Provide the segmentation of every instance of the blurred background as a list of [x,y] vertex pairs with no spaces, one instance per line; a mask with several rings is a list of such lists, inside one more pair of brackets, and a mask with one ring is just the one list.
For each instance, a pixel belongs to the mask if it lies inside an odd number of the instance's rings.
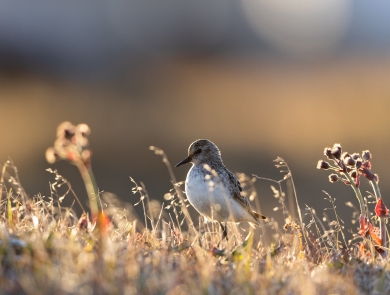
[[[45,169],[54,168],[71,182],[76,193],[86,204],[86,193],[77,169],[64,161],[49,166],[44,157],[46,148],[54,144],[56,125],[66,120],[75,124],[88,123],[92,130],[90,138],[93,154],[93,167],[100,190],[112,193],[132,205],[140,198],[131,193],[132,186],[128,176],[144,183],[151,198],[161,201],[172,186],[164,163],[148,149],[152,144],[164,150],[173,165],[185,158],[189,144],[199,138],[211,139],[221,150],[225,164],[232,171],[281,180],[283,176],[274,166],[272,160],[279,156],[286,160],[292,171],[301,207],[306,204],[315,208],[320,217],[325,207],[329,207],[322,190],[328,191],[336,200],[340,215],[349,223],[353,210],[344,204],[349,201],[358,205],[352,190],[341,183],[331,184],[327,181],[328,172],[316,170],[316,162],[323,157],[323,148],[339,141],[345,150],[356,153],[369,148],[373,154],[373,171],[380,175],[380,184],[385,201],[390,205],[390,175],[387,171],[390,121],[388,113],[390,109],[390,1],[379,1],[374,4],[364,1],[336,0],[300,0],[289,2],[279,0],[167,1],[162,2],[122,1],[89,3],[76,1],[0,2],[0,85],[1,134],[0,157],[4,163],[10,156],[18,168],[22,184],[29,195],[50,195],[49,183],[55,180]],[[264,214],[282,221],[282,212],[273,210],[278,204],[267,181],[257,181],[256,186]],[[178,180],[184,180],[190,165],[174,169]],[[63,202],[69,205],[74,199],[70,197]],[[364,180],[363,192],[370,188]]]

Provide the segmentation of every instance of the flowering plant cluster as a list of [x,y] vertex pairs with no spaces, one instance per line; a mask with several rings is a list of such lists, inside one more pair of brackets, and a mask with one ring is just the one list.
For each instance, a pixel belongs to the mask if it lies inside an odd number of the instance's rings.
[[54,143],[54,147],[49,147],[46,152],[46,158],[48,162],[52,164],[59,160],[66,160],[73,164],[77,166],[82,163],[85,165],[90,165],[91,156],[91,152],[89,148],[88,149],[89,144],[88,137],[90,133],[90,127],[86,124],[80,124],[76,126],[69,122],[63,122],[58,126],[57,131],[57,137]]
[[[339,180],[352,187],[359,202],[361,214],[359,219],[360,223],[360,235],[365,238],[370,238],[373,243],[376,250],[383,258],[387,258],[386,241],[386,219],[389,215],[389,210],[385,205],[380,193],[380,190],[378,185],[379,177],[371,171],[371,162],[372,156],[369,150],[362,151],[362,154],[356,153],[351,154],[347,152],[343,152],[341,145],[337,143],[331,148],[325,147],[324,154],[331,163],[322,160],[318,160],[317,169],[331,170],[335,172],[329,175],[329,181],[333,183]],[[360,179],[362,175],[369,181],[373,189],[376,200],[375,212],[379,220],[380,229],[373,226],[368,213],[368,209],[365,203],[360,190]],[[362,243],[360,250],[365,249]]]
[[91,165],[91,151],[89,148],[89,142],[88,137],[90,133],[90,127],[86,124],[80,124],[76,126],[69,122],[62,122],[57,129],[57,136],[53,147],[49,147],[46,152],[46,159],[51,164],[59,160],[65,160],[76,166],[79,170],[84,182],[88,196],[92,215],[92,220],[96,221],[97,228],[100,234],[104,234],[109,223],[108,217],[104,213],[100,201],[97,187]]

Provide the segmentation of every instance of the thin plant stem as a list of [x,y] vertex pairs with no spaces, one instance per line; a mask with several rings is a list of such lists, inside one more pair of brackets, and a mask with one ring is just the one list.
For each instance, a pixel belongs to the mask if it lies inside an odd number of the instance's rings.
[[146,188],[142,181],[141,183],[140,183],[146,198],[147,204],[149,215],[149,217],[151,221],[152,231],[154,231],[154,219],[153,214],[151,209],[150,200],[148,193],[146,190]]
[[343,171],[343,174],[347,179],[350,183],[351,187],[352,187],[359,202],[361,213],[363,217],[368,217],[366,213],[365,207],[364,205],[364,201],[361,193],[359,188],[356,185],[354,179],[348,174],[350,173],[344,173]]
[[176,191],[180,201],[181,207],[181,209],[183,213],[186,218],[186,220],[188,227],[192,229],[195,233],[196,237],[197,240],[198,232],[196,229],[188,211],[185,204],[185,200],[183,194],[181,190],[177,185],[177,181],[167,156],[164,151],[156,147],[152,146],[149,148],[156,153],[156,154],[161,155],[165,164],[167,168],[174,187]]
[[106,218],[103,213],[102,206],[99,200],[98,191],[92,170],[89,164],[87,167],[83,162],[79,162],[77,166],[79,170],[85,185],[89,200],[92,216],[96,217],[96,223],[98,230],[99,238],[99,242],[102,247],[102,239],[105,233],[105,226]]
[[288,174],[291,181],[292,186],[295,199],[297,207],[298,214],[304,238],[307,245],[308,245],[308,243],[307,234],[306,234],[304,225],[302,217],[300,208],[296,191],[295,185],[293,180],[291,171],[287,163],[283,160],[287,169],[288,169]]
[[[380,223],[379,221],[380,229],[380,237],[382,244],[384,253],[383,251],[383,253],[382,257],[386,259],[387,259],[387,252],[386,247],[385,249],[387,243],[386,226],[386,222],[385,217],[381,216],[379,216]],[[381,200],[381,195],[379,187],[377,181],[373,180],[374,181],[370,181],[370,183],[373,188],[376,199],[377,203],[380,198]]]
[[85,185],[88,196],[92,214],[97,214],[99,207],[99,201],[98,203],[96,199],[97,197],[97,190],[94,185],[91,176],[89,169],[82,163],[78,164],[80,165],[77,165]]

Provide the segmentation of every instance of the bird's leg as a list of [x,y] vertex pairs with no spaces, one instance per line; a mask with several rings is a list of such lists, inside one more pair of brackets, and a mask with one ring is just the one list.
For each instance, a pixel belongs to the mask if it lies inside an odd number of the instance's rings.
[[227,233],[227,226],[225,221],[225,226],[221,223],[219,223],[221,227],[222,231],[222,235],[221,239],[218,244],[217,247],[219,248],[220,245],[222,241],[226,238],[226,240],[228,240]]
[[226,240],[228,240],[227,233],[227,225],[225,221],[225,225],[224,227],[222,223],[220,223],[220,227],[221,226],[223,232],[222,233],[222,240],[226,238]]

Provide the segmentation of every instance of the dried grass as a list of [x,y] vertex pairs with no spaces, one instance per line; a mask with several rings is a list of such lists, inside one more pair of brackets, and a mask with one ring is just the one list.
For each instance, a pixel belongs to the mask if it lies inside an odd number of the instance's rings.
[[[379,257],[360,257],[357,248],[347,249],[342,226],[335,209],[334,200],[329,196],[336,218],[323,224],[311,207],[306,208],[311,220],[306,226],[301,219],[293,220],[285,205],[285,195],[282,190],[281,182],[291,179],[291,170],[282,181],[272,181],[278,184],[278,188],[273,188],[275,196],[279,200],[280,206],[287,221],[284,228],[279,228],[271,217],[263,226],[260,233],[246,232],[236,225],[229,224],[229,241],[220,241],[221,231],[219,227],[199,220],[198,225],[186,219],[182,209],[189,205],[184,199],[178,183],[165,197],[166,203],[160,204],[150,199],[143,184],[139,185],[135,182],[134,193],[139,193],[144,212],[143,218],[137,217],[132,207],[108,193],[101,195],[101,202],[104,213],[110,220],[103,239],[95,220],[91,220],[87,213],[77,216],[73,209],[61,207],[62,198],[76,198],[70,185],[61,175],[53,171],[52,195],[47,197],[39,195],[29,198],[25,192],[17,176],[17,171],[12,162],[8,161],[2,173],[2,197],[0,201],[0,294],[221,294],[388,294],[390,290],[389,263]],[[240,179],[250,199],[255,199],[256,193],[253,183],[257,180],[240,173]],[[273,232],[273,244],[265,244],[263,240],[263,231]],[[61,186],[65,191],[64,195],[59,193]]]

